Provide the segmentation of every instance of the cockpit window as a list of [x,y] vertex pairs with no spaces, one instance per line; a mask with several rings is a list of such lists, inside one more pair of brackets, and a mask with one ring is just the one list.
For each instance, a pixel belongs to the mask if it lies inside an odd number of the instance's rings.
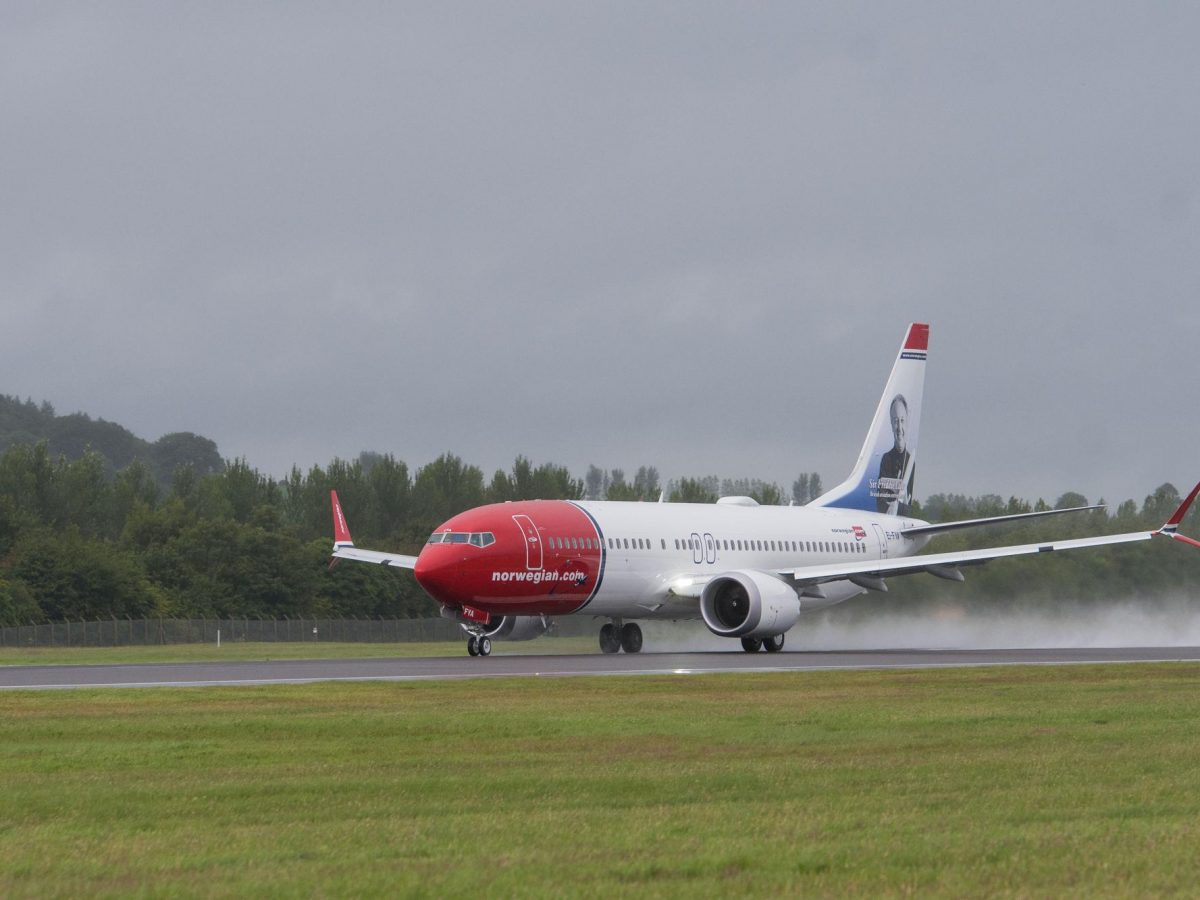
[[494,533],[488,532],[477,532],[473,533],[461,532],[434,532],[428,540],[427,544],[451,543],[456,544],[469,544],[478,547],[485,547],[495,543]]

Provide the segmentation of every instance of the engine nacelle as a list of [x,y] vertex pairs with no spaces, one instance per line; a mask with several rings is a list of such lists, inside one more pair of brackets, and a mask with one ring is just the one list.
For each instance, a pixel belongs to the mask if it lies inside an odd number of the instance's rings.
[[493,640],[510,641],[523,641],[532,640],[545,634],[550,629],[550,620],[542,616],[507,616],[500,618],[493,617],[487,626],[486,635]]
[[738,570],[719,575],[704,586],[700,600],[700,610],[706,626],[717,636],[763,638],[784,633],[796,622],[800,614],[800,602],[797,593],[784,581],[761,572],[749,570]]

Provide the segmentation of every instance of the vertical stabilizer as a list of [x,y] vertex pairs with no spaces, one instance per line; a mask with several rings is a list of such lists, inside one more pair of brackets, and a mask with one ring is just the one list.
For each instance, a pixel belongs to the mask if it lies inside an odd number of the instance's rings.
[[813,506],[845,508],[898,515],[908,515],[911,508],[929,330],[928,324],[913,323],[909,327],[855,466],[847,479],[808,504]]

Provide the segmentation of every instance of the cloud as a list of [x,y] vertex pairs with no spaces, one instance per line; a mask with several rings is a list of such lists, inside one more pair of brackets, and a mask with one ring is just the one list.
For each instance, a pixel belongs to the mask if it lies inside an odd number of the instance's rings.
[[1197,114],[1187,89],[1200,74],[1191,41],[1199,16],[1185,5],[1111,12],[1033,4],[986,11],[932,3],[903,9],[757,9],[631,4],[572,11],[555,4],[358,8],[353,15],[317,4],[176,8],[124,4],[0,13],[0,110],[8,124],[0,228],[6,327],[0,333],[0,389],[119,421],[148,437],[194,429],[271,473],[376,448],[419,465],[448,448],[490,470],[522,453],[583,468],[656,464],[666,477],[710,473],[781,481],[815,469],[832,485],[850,466],[907,322],[933,323],[918,496],[938,490],[1054,497],[1068,489],[1116,501],[1197,476],[1174,450],[1200,437],[1182,409],[1181,364],[1198,337]]

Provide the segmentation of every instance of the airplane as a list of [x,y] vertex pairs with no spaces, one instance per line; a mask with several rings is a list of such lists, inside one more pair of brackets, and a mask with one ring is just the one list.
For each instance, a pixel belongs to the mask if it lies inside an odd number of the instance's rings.
[[1064,551],[1166,537],[1200,547],[1200,542],[1178,533],[1178,526],[1200,490],[1198,482],[1166,523],[1157,530],[916,556],[934,536],[952,530],[1099,508],[1090,506],[932,524],[910,514],[930,326],[915,322],[909,326],[855,465],[846,480],[804,506],[765,506],[748,497],[725,497],[707,504],[567,500],[529,500],[489,504],[457,514],[436,528],[417,557],[355,547],[336,491],[331,491],[334,537],[331,565],[344,559],[412,570],[418,583],[440,606],[441,614],[462,624],[470,656],[489,656],[493,640],[530,640],[547,633],[556,616],[581,615],[608,620],[599,630],[599,647],[604,654],[641,652],[644,640],[637,620],[701,620],[714,635],[739,640],[745,652],[782,651],[785,635],[805,612],[825,608],[865,592],[887,590],[886,578],[921,573],[963,582],[963,568],[1006,557]]

